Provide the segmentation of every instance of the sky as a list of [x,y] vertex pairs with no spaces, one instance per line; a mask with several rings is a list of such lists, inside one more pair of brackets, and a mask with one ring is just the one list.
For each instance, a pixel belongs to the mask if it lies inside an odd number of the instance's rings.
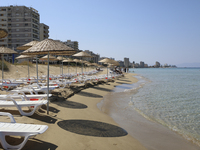
[[32,7],[38,11],[40,15],[40,22],[49,25],[49,38],[64,41],[70,40],[79,42],[79,50],[89,50],[99,54],[102,57],[111,57],[123,61],[125,57],[129,58],[130,62],[134,62],[138,63],[142,61],[149,65],[154,65],[156,61],[160,62],[163,66],[165,64],[176,65],[179,67],[200,67],[200,0],[47,0],[0,0],[0,5],[5,6],[14,5]]

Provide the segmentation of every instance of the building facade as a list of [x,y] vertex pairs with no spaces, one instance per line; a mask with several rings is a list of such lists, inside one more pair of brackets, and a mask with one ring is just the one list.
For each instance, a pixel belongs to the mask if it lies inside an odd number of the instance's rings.
[[[40,20],[40,16],[38,12],[38,11],[31,7],[21,6],[15,6],[9,5],[11,6],[0,7],[0,28],[6,29],[8,32],[8,36],[0,40],[0,46],[3,46],[16,50],[16,47],[20,46],[34,40],[38,41],[40,40],[39,33],[39,29],[40,23],[39,25]],[[6,59],[10,59],[8,54],[6,58]]]
[[98,54],[93,53],[92,51],[86,50],[84,51],[92,56],[92,58],[86,58],[87,61],[93,61],[93,62],[98,64],[98,61],[100,61],[100,55]]
[[39,31],[40,35],[40,41],[41,41],[48,38],[49,36],[49,26],[45,25],[47,24],[41,23],[40,24],[40,33]]
[[129,58],[126,58],[125,56],[124,61],[124,65],[125,67],[129,67]]
[[78,51],[79,49],[78,42],[76,41],[66,40],[68,41],[64,42],[63,43],[72,48],[73,48],[73,49]]

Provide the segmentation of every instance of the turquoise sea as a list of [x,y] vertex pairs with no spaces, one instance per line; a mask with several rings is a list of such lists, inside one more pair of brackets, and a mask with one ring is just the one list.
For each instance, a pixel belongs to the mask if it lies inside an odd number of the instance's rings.
[[[147,119],[162,125],[179,134],[186,139],[200,146],[200,68],[146,68],[142,69],[130,69],[129,72],[134,71],[139,81],[137,83],[129,85],[123,83],[115,88],[113,94],[105,96],[104,100],[109,99],[110,104],[109,108],[106,113],[115,119],[116,115],[124,114],[123,117],[130,121],[132,116],[131,114],[133,110],[137,112]],[[112,112],[119,112],[117,114]]]

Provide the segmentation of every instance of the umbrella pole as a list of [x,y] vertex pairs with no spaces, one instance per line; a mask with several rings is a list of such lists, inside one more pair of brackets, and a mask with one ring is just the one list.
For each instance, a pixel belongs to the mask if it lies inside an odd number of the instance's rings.
[[63,81],[63,54],[62,56],[62,83]]
[[30,78],[29,67],[29,58],[28,61],[28,80]]
[[2,54],[2,81],[3,83],[4,75],[3,77],[4,64],[4,54]]
[[82,80],[83,78],[83,60],[81,58],[82,62]]
[[47,102],[48,100],[47,105],[47,114],[49,114],[49,51],[48,54],[48,63],[47,76]]
[[76,76],[77,74],[77,61],[76,63]]
[[107,85],[108,83],[108,64],[107,66]]
[[36,64],[37,76],[37,85],[38,83],[38,63],[37,54],[36,57]]
[[69,61],[68,63],[68,76],[69,74]]

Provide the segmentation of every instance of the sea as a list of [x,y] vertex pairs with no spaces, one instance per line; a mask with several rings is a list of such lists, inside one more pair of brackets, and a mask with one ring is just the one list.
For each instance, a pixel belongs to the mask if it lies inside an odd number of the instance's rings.
[[[136,74],[135,76],[138,80],[138,82],[133,84],[123,84],[123,80],[126,81],[126,78],[121,80],[122,85],[116,86],[111,94],[104,97],[104,102],[99,103],[98,107],[113,118],[123,114],[123,118],[122,122],[128,120],[130,122],[132,115],[135,111],[146,119],[159,124],[166,127],[170,130],[180,135],[187,140],[192,142],[199,146],[200,146],[200,68],[139,68],[137,69],[133,68],[128,70]],[[103,105],[107,105],[108,109],[104,109]]]

